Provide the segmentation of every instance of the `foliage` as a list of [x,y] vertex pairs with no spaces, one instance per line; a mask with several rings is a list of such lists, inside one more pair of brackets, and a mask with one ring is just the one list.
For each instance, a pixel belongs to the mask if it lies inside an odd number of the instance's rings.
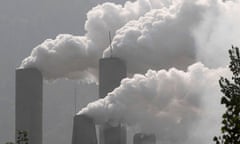
[[226,110],[224,114],[222,115],[222,119],[221,136],[215,137],[212,139],[214,140],[216,144],[240,144],[240,63],[239,48],[237,47],[232,46],[232,49],[229,50],[230,59],[230,63],[229,68],[231,71],[233,76],[232,77],[232,81],[231,81],[226,78],[221,77],[219,81],[219,84],[221,88],[221,92],[225,95],[221,97],[221,104],[225,105]]

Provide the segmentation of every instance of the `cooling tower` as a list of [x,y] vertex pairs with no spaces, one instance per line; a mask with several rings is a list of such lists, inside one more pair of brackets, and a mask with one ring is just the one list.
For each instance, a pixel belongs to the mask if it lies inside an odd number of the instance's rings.
[[42,144],[42,80],[42,74],[36,69],[31,68],[27,69],[17,69],[16,72],[16,126],[16,143],[27,144]]
[[138,133],[134,135],[134,140],[133,144],[156,144],[156,139],[155,135],[151,134],[148,134]]
[[84,115],[76,115],[74,118],[73,127],[72,144],[97,144],[97,140],[96,133],[95,125],[94,121],[90,118]]
[[[112,58],[108,58],[100,59],[99,64],[100,69],[99,72],[99,96],[100,98],[104,98],[108,93],[112,91],[119,86],[122,79],[126,77],[126,66],[125,62],[118,58],[116,58],[110,57]],[[100,144],[126,144],[126,129],[121,125],[119,125],[115,127],[110,126],[107,124],[105,125],[100,127]]]

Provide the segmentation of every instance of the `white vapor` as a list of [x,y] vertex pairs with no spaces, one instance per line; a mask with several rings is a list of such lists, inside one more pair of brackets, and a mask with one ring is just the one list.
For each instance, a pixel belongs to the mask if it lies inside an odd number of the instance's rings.
[[210,67],[217,67],[228,64],[228,54],[226,51],[232,46],[230,45],[235,45],[240,46],[239,36],[240,38],[240,31],[239,27],[240,23],[240,19],[237,17],[240,13],[240,0],[233,0],[225,1],[224,3],[220,0],[218,1],[214,0],[212,1],[208,1],[208,9],[202,14],[204,15],[203,19],[199,24],[198,28],[193,30],[195,40],[197,48],[196,54],[198,60],[203,62],[205,64]]
[[[171,8],[167,8],[157,9],[153,9],[137,20],[131,21],[117,31],[115,36],[113,40],[113,55],[120,58],[124,59],[127,63],[129,72],[133,73],[140,72],[145,72],[149,69],[156,69],[156,70],[164,68],[165,69],[175,67],[182,69],[186,69],[188,65],[193,64],[196,60],[196,48],[194,38],[191,31],[195,28],[202,18],[201,11],[205,11],[205,7],[202,5],[195,2],[186,2],[182,1],[182,3],[178,2],[173,3]],[[109,48],[104,51],[104,57],[108,57],[110,54],[110,50]]]
[[228,61],[227,49],[230,49],[231,44],[240,45],[240,31],[239,27],[240,1],[204,0],[137,0],[133,2],[126,2],[123,6],[112,3],[106,3],[96,6],[88,12],[85,27],[86,32],[84,36],[76,36],[64,34],[58,36],[54,39],[47,40],[33,49],[31,55],[22,61],[21,68],[34,67],[40,69],[46,79],[55,79],[64,77],[71,78],[84,78],[90,74],[96,76],[99,58],[110,56],[110,52],[108,36],[110,30],[113,36],[112,47],[112,55],[120,58],[126,61],[128,72],[135,75],[131,78],[127,78],[122,81],[120,86],[110,93],[104,98],[90,104],[79,112],[79,114],[86,114],[94,118],[96,122],[101,123],[107,122],[114,125],[119,122],[123,122],[129,125],[136,125],[141,128],[141,131],[149,133],[154,132],[158,137],[159,143],[182,144],[189,143],[210,143],[213,137],[218,131],[221,113],[220,98],[220,92],[218,84],[219,75],[228,75],[227,69],[225,68]]
[[[23,60],[20,67],[24,68],[29,67],[36,67],[42,71],[46,79],[55,79],[64,77],[71,78],[83,78],[90,73],[96,76],[96,72],[98,67],[98,59],[102,57],[108,57],[110,54],[108,35],[110,30],[113,36],[113,56],[119,57],[126,60],[129,73],[144,73],[149,69],[167,69],[173,67],[181,69],[186,69],[188,65],[200,61],[208,66],[214,67],[226,65],[227,59],[226,49],[233,43],[240,44],[237,40],[240,35],[240,30],[238,29],[239,21],[236,13],[240,13],[239,9],[240,5],[239,1],[228,1],[224,3],[219,0],[199,0],[195,1],[179,0],[138,0],[134,2],[126,2],[123,6],[112,3],[105,3],[97,6],[90,10],[87,15],[87,20],[85,23],[86,34],[84,36],[62,35],[57,36],[56,39],[46,41],[34,48],[30,56]],[[215,53],[223,58],[220,60],[215,57]]]
[[[219,104],[220,96],[220,92],[218,84],[218,80],[221,75],[227,75],[227,68],[211,69],[207,68],[202,64],[198,63],[188,67],[187,72],[175,69],[170,69],[169,71],[163,70],[158,71],[150,70],[144,75],[137,74],[132,77],[134,78],[127,78],[122,81],[120,86],[110,93],[104,98],[89,104],[77,114],[85,114],[91,117],[98,123],[109,123],[113,125],[120,123],[125,123],[131,126],[136,126],[140,128],[141,132],[150,133],[155,133],[160,143],[183,144],[187,142],[196,143],[196,140],[201,143],[211,142],[212,138],[218,129],[214,126],[219,126],[220,119],[216,119],[216,117],[220,117],[221,108]],[[195,136],[200,132],[208,131],[206,136],[202,139],[197,139],[200,137]],[[213,109],[206,109],[208,105],[214,106]],[[216,125],[211,125],[213,120]],[[210,126],[212,130],[208,130]],[[215,101],[209,101],[213,99]]]
[[130,20],[134,19],[138,19],[143,14],[150,10],[150,6],[143,0],[133,2],[126,2],[124,6],[118,5],[111,3],[106,3],[97,6],[88,12],[87,16],[87,20],[85,24],[85,28],[86,32],[85,36],[75,36],[68,34],[62,34],[58,35],[55,39],[47,39],[41,44],[34,48],[30,56],[24,59],[20,67],[25,68],[31,67],[35,67],[42,71],[43,74],[46,79],[55,79],[64,77],[71,78],[83,78],[98,67],[98,59],[102,57],[103,50],[109,45],[108,34],[109,30],[114,34],[116,30],[121,27]]

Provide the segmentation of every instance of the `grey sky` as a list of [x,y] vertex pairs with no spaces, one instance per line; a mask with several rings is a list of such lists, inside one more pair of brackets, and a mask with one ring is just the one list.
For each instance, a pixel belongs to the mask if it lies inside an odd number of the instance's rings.
[[[0,52],[0,92],[1,90],[0,99],[0,143],[4,143],[7,141],[14,141],[14,131],[15,105],[14,107],[15,99],[15,70],[17,66],[19,66],[22,59],[29,55],[32,49],[33,48],[48,38],[54,38],[59,34],[64,33],[78,35],[84,35],[84,23],[86,19],[86,12],[94,6],[104,2],[107,0],[20,0],[1,0],[0,5]],[[74,81],[60,80],[53,84],[44,84],[44,120],[43,118],[44,125],[44,143],[54,143],[63,144],[70,143],[72,122],[72,115],[74,111],[73,100]],[[84,99],[78,103],[79,108],[88,100],[87,96],[93,96],[92,99],[97,96],[97,89],[96,85],[78,84],[78,92]],[[126,0],[111,0],[116,3],[122,3]]]

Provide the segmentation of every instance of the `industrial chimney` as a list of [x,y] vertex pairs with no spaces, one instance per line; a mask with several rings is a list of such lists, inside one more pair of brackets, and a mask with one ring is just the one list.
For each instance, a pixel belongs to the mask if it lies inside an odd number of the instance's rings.
[[96,130],[94,121],[92,119],[85,115],[76,115],[74,118],[72,141],[72,144],[97,144]]
[[41,72],[40,72],[36,69],[32,68],[28,68],[26,69],[17,69],[16,72],[16,122],[15,120],[16,128],[16,143],[27,144],[42,144],[42,86],[43,80]]
[[[119,86],[122,79],[126,77],[127,72],[126,71],[126,66],[125,62],[118,58],[112,57],[108,58],[100,59],[99,64],[99,96],[100,98],[104,98],[108,93],[112,91]],[[126,144],[126,130],[120,123],[118,126],[114,127],[111,126],[107,124],[106,124],[100,127],[100,144]]]
[[134,140],[133,144],[156,144],[156,136],[153,134],[148,134],[138,133],[134,135]]

